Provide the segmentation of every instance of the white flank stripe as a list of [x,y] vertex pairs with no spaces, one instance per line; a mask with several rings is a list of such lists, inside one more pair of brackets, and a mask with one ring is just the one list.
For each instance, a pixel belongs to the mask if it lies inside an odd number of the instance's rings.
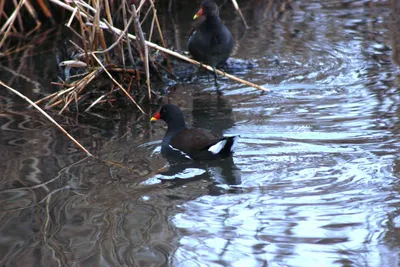
[[235,150],[239,140],[239,136],[235,136],[233,139],[233,143],[231,147],[231,152],[235,152],[233,151]]
[[226,144],[227,140],[223,140],[221,141],[220,141],[214,145],[209,148],[208,151],[209,151],[215,155],[219,153],[224,147]]
[[169,145],[169,146],[172,150],[177,151],[183,156],[191,160],[193,159],[188,155],[182,151],[173,147],[174,146]]

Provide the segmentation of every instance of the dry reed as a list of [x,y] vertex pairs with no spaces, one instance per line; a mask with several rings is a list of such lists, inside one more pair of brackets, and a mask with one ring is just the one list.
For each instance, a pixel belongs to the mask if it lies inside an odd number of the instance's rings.
[[[118,81],[107,69],[115,68],[116,64],[112,62],[111,55],[117,55],[122,60],[124,68],[128,73],[139,73],[135,61],[138,57],[133,55],[135,51],[139,58],[146,78],[147,96],[150,101],[153,92],[151,85],[150,65],[161,67],[160,69],[166,71],[174,76],[168,55],[173,56],[185,61],[202,67],[212,72],[214,70],[209,66],[203,65],[198,62],[166,48],[160,25],[154,0],[141,0],[137,8],[133,5],[128,7],[127,0],[122,0],[122,13],[124,29],[122,30],[114,26],[115,12],[112,12],[113,1],[107,0],[95,0],[91,1],[73,0],[67,3],[60,0],[49,0],[50,3],[54,4],[60,8],[72,12],[66,25],[80,41],[71,42],[80,54],[76,58],[63,61],[60,66],[68,69],[81,68],[87,69],[87,74],[72,82],[68,81],[70,77],[58,84],[62,84],[64,88],[59,92],[46,97],[36,102],[38,104],[47,100],[45,107],[49,108],[57,105],[61,107],[61,112],[65,111],[71,103],[76,102],[87,86],[102,73],[106,73],[127,97],[141,111],[143,110]],[[19,30],[14,27],[16,21],[21,21],[20,9],[25,7],[36,23],[35,29],[40,26],[35,9],[25,0],[20,0],[14,10],[0,30],[2,37],[0,41],[0,47],[3,46],[10,33]],[[169,70],[167,70],[157,62],[153,62],[149,52],[149,48],[155,49],[162,52]],[[235,81],[265,91],[270,90],[221,71],[217,70],[217,73]],[[38,0],[38,6],[48,19],[53,17],[46,2],[42,0]],[[99,99],[105,99],[108,92],[96,97],[92,103],[87,103],[90,108],[99,103]],[[145,34],[141,26],[146,20],[150,20],[151,26],[149,33]],[[109,32],[115,36],[115,42],[107,44],[104,32]],[[162,47],[150,41],[154,35],[155,28],[161,41]],[[235,0],[231,0],[235,8],[241,17],[246,27],[248,26]],[[128,51],[130,66],[126,65],[124,51]],[[132,24],[136,35],[127,33]],[[0,9],[4,8],[5,0],[0,0]],[[23,24],[19,23],[19,29],[23,29]],[[136,75],[135,79],[140,79],[140,75]],[[136,45],[129,41],[134,40]],[[149,36],[147,41],[144,37]],[[136,83],[140,85],[140,80]]]

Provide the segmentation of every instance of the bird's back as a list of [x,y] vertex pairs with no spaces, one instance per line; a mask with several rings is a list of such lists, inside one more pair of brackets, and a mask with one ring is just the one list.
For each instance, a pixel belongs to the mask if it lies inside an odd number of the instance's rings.
[[218,22],[214,22],[204,21],[197,29],[192,35],[189,39],[189,43],[188,45],[190,54],[192,55],[194,59],[208,65],[217,66],[226,62],[230,55],[232,51],[233,47],[233,38],[228,28],[218,19]]

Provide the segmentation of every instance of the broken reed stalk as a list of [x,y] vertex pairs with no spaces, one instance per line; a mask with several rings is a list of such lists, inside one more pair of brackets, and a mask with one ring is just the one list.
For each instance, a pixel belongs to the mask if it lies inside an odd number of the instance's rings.
[[82,15],[84,18],[86,14],[81,12],[80,9],[81,8],[78,8],[77,13],[77,19],[78,17],[81,33],[83,45],[83,49],[85,54],[85,60],[87,65],[89,66],[90,64],[88,54],[87,42],[86,38],[86,34],[87,30],[85,30],[85,26],[83,22]]
[[[128,29],[128,25],[131,23],[127,23],[127,19],[126,4],[126,0],[123,0],[122,3],[122,12],[124,25],[125,29]],[[129,38],[126,38],[127,42],[128,54],[130,62],[131,60],[131,65],[134,66],[135,66],[135,61],[132,53],[132,49],[131,44]],[[133,15],[131,15],[130,21],[134,20],[133,19]],[[127,32],[128,31],[123,31],[126,32],[122,35],[120,36],[124,36]],[[116,38],[119,40],[120,40],[120,38]],[[124,66],[125,68],[125,63]]]
[[90,47],[90,51],[98,50],[99,46],[99,34],[100,28],[99,30],[100,14],[99,1],[93,1],[94,7],[96,11],[94,15],[92,30],[90,31],[89,32],[90,39],[89,40]]
[[135,5],[132,5],[132,16],[134,17],[134,21],[135,31],[139,37],[140,47],[140,49],[143,49],[143,54],[144,58],[142,60],[144,64],[146,76],[146,82],[148,90],[148,96],[150,101],[151,99],[151,93],[150,80],[149,63],[149,59],[148,48],[145,42],[146,42],[139,20],[137,13],[137,11]]
[[0,84],[20,97],[26,101],[41,113],[56,126],[72,141],[84,152],[90,157],[94,157],[94,155],[92,154],[84,147],[73,137],[60,125],[49,115],[26,96],[14,89],[10,87],[0,80]]

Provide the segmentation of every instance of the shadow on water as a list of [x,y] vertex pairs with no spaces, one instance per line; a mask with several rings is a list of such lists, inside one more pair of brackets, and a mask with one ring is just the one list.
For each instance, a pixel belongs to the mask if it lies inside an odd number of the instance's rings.
[[[205,195],[218,195],[239,192],[225,185],[240,185],[240,172],[231,159],[208,163],[196,163],[192,162],[168,164],[159,151],[159,141],[165,131],[162,122],[155,131],[158,135],[152,136],[153,131],[147,117],[141,118],[135,111],[118,116],[103,117],[98,121],[95,113],[73,120],[76,126],[68,130],[103,160],[124,164],[124,168],[94,159],[81,159],[82,155],[66,137],[35,112],[3,112],[1,137],[3,149],[1,167],[3,171],[0,197],[2,204],[0,210],[2,225],[2,245],[7,248],[1,256],[2,262],[8,266],[19,266],[28,262],[42,266],[65,265],[96,266],[103,261],[112,266],[130,265],[137,266],[161,266],[167,264],[179,245],[179,235],[170,217],[180,212],[179,205]],[[198,93],[199,99],[212,96]],[[201,109],[201,99],[195,104]],[[217,128],[222,132],[225,128],[221,125]],[[148,121],[137,125],[138,120]],[[169,170],[158,173],[167,166]]]
[[[267,95],[221,78],[222,95],[218,95],[205,74],[190,82],[178,83],[168,88],[166,100],[181,107],[188,125],[241,136],[237,151],[232,159],[209,163],[168,162],[160,155],[160,142],[166,131],[165,123],[150,124],[148,115],[142,115],[129,108],[115,112],[99,113],[85,113],[72,117],[52,115],[89,150],[104,160],[86,159],[68,139],[39,115],[26,107],[22,101],[2,90],[0,94],[0,234],[0,265],[9,266],[333,266],[398,266],[400,255],[398,231],[400,227],[400,169],[399,54],[399,6],[397,1],[375,3],[370,1],[295,1],[293,10],[271,18],[263,1],[240,2],[251,28],[242,39],[242,23],[228,3],[220,14],[237,39],[235,58],[252,62],[255,67],[250,71],[237,72],[239,76],[272,88],[273,92]],[[25,58],[1,63],[0,79],[9,81],[32,99],[37,98],[37,89],[51,91],[47,84],[56,79],[55,60],[47,45],[42,46],[48,52],[27,54]],[[178,49],[184,49],[192,17],[197,5],[174,1],[172,15],[177,26],[166,30],[165,38]],[[169,24],[170,16],[160,17],[161,23]],[[152,114],[156,111],[147,107],[146,114]]]

